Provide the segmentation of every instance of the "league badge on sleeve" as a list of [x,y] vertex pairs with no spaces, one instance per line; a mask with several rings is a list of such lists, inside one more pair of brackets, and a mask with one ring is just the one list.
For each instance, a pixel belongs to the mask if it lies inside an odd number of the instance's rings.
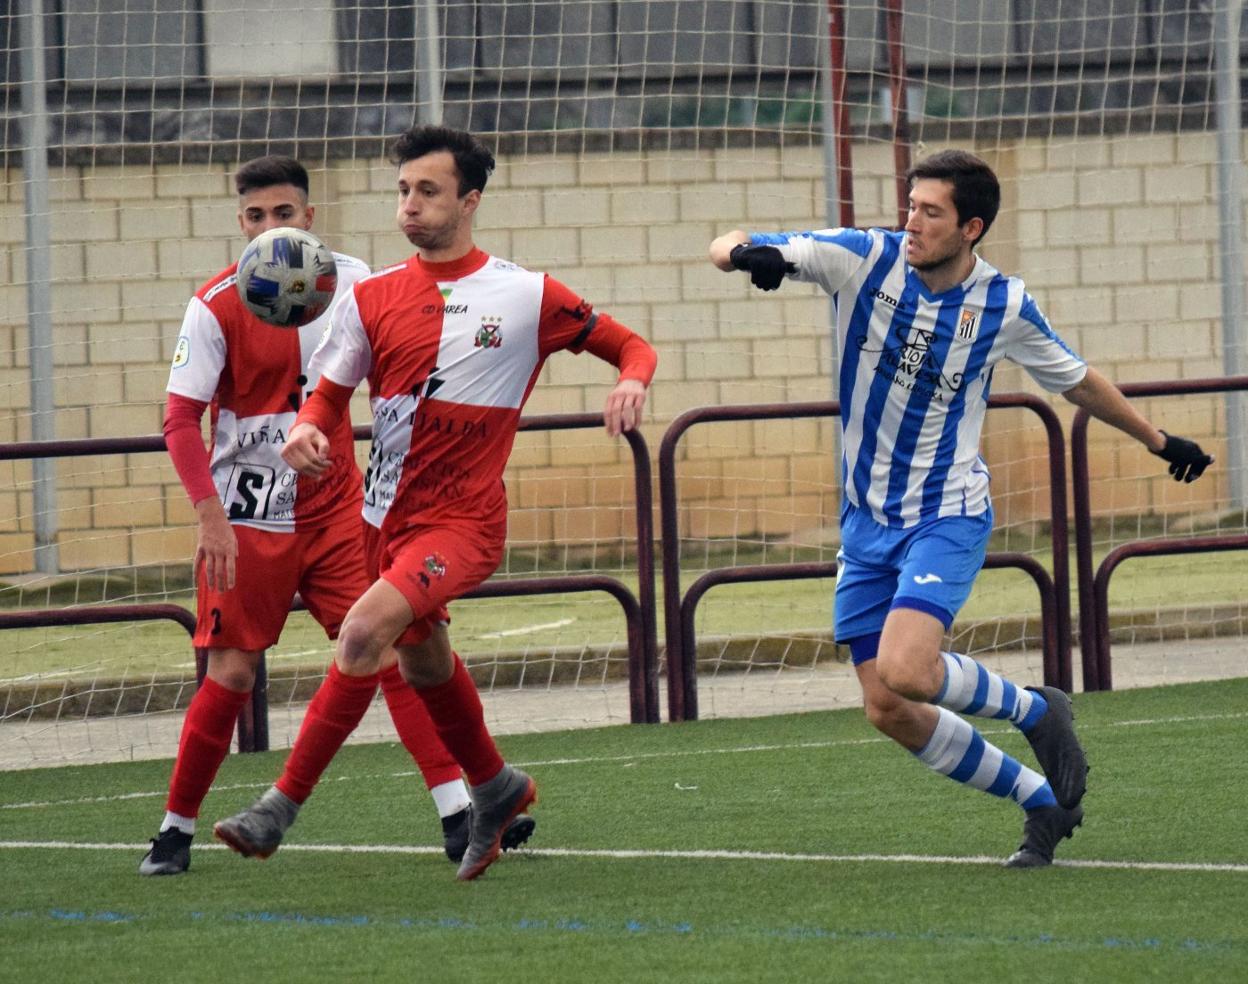
[[178,369],[184,367],[189,363],[190,353],[190,338],[184,335],[179,337],[173,358],[172,365],[172,369]]

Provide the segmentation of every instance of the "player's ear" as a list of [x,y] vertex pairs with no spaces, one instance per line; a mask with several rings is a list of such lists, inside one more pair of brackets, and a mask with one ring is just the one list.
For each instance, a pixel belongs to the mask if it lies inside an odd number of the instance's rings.
[[311,230],[313,224],[315,209],[315,207],[311,205],[307,205],[305,208],[305,221],[303,227],[306,230]]
[[477,209],[480,203],[482,196],[481,190],[473,189],[463,196],[465,206],[465,215],[472,215]]
[[975,242],[983,233],[984,223],[982,218],[976,216],[968,220],[962,227],[962,234],[965,241],[971,243]]

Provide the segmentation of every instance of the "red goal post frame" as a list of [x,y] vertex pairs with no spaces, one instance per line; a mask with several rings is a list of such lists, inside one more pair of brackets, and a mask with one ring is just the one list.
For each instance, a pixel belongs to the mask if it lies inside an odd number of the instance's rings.
[[[680,581],[680,541],[676,454],[682,435],[694,425],[704,423],[840,416],[839,401],[815,401],[789,404],[761,404],[694,408],[679,415],[663,436],[659,454],[660,513],[669,717],[672,721],[697,719],[697,684],[696,641],[693,634],[694,613],[701,596],[716,584],[836,576],[834,563],[800,563],[718,568],[704,574],[682,595]],[[984,568],[1017,567],[1030,575],[1036,583],[1041,597],[1045,683],[1070,691],[1072,686],[1071,657],[1071,630],[1066,493],[1065,440],[1059,418],[1051,406],[1041,398],[1024,392],[989,396],[989,408],[1024,408],[1036,413],[1044,424],[1048,445],[1052,539],[1052,576],[1034,558],[1022,553],[988,553]]]

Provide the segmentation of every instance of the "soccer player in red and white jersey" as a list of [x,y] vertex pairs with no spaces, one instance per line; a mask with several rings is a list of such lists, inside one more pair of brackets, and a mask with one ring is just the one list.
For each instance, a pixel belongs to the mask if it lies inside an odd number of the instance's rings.
[[[274,327],[253,316],[239,300],[234,264],[205,283],[188,305],[171,370],[164,433],[175,466],[199,517],[196,567],[198,619],[194,645],[208,648],[207,675],[189,707],[170,784],[166,817],[139,869],[143,875],[180,874],[188,869],[196,816],[230,744],[235,720],[251,692],[261,652],[277,641],[296,591],[331,639],[336,637],[346,612],[371,582],[364,563],[361,519],[362,479],[355,463],[350,421],[345,412],[328,433],[325,471],[319,480],[303,479],[279,456],[300,404],[316,385],[317,373],[307,364],[326,327],[328,315],[298,329]],[[442,745],[420,700],[400,677],[392,650],[369,679],[370,697],[380,682],[400,737],[418,763],[444,821],[449,854],[463,855],[469,829],[468,796],[459,766]],[[270,156],[243,163],[235,175],[241,229],[248,240],[273,227],[311,228],[307,170],[295,159]],[[283,788],[294,804],[306,799],[324,766],[305,763],[282,776]],[[370,271],[362,261],[335,253],[341,296]],[[214,444],[210,458],[201,436],[200,420],[210,406]]]
[[[561,350],[588,351],[620,369],[618,381],[605,400],[606,431],[613,436],[637,427],[657,358],[648,343],[553,279],[484,253],[473,244],[473,219],[495,159],[470,133],[426,125],[403,133],[394,143],[392,159],[398,166],[398,225],[419,253],[356,284],[334,309],[330,330],[311,361],[321,380],[290,431],[282,457],[306,477],[328,476],[332,467],[332,434],[346,412],[352,391],[367,378],[374,416],[373,444],[365,487],[365,517],[378,531],[380,579],[350,608],[338,639],[335,672],[328,677],[313,705],[345,726],[360,721],[369,700],[369,679],[387,646],[396,645],[403,675],[423,698],[440,736],[467,773],[473,804],[472,836],[456,877],[476,878],[499,856],[501,836],[510,820],[536,799],[536,786],[527,774],[504,763],[487,729],[475,684],[450,644],[443,613],[446,605],[490,577],[503,556],[508,506],[502,478],[525,402],[547,357]],[[294,748],[317,739],[331,755],[343,738],[304,730]]]

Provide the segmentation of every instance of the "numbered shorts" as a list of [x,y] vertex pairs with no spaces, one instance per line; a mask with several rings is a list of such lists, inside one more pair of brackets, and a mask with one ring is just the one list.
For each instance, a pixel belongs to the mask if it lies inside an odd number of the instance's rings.
[[416,645],[426,640],[437,623],[449,623],[448,604],[483,583],[497,568],[503,557],[506,523],[421,527],[403,531],[399,536],[382,540],[371,553],[376,557],[380,576],[403,594],[412,609],[413,621],[394,644],[399,645]]
[[236,587],[223,593],[207,586],[202,567],[197,572],[198,623],[194,639],[196,647],[233,648],[251,651],[264,650],[278,641],[296,592],[330,639],[336,639],[346,612],[371,583],[366,570],[359,514],[352,511],[324,527],[290,533],[271,532],[234,524],[238,547]]
[[982,564],[994,521],[991,509],[978,516],[940,518],[899,530],[878,524],[869,511],[846,505],[841,520],[842,546],[838,554],[838,568],[835,595],[835,639],[850,644],[854,665],[875,657],[874,643],[853,646],[853,640],[877,640],[889,612],[894,608],[909,608],[932,614],[948,629],[969,595]]

